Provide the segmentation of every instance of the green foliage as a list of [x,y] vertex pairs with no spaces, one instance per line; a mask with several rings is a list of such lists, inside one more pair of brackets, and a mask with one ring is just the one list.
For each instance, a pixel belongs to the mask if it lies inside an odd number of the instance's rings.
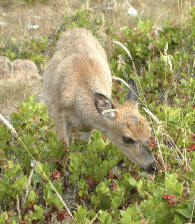
[[[19,223],[22,219],[23,223],[48,223],[56,217],[56,223],[66,219],[71,219],[60,200],[49,183],[45,175],[47,175],[59,193],[65,201],[69,190],[78,208],[71,212],[74,214],[75,222],[81,224],[86,224],[95,219],[94,223],[120,223],[125,224],[130,223],[139,224],[147,223],[154,224],[195,222],[194,204],[195,184],[194,121],[194,97],[195,87],[193,69],[192,49],[194,45],[194,22],[195,16],[194,9],[192,9],[192,19],[184,23],[182,27],[176,27],[170,24],[165,24],[163,28],[156,33],[150,21],[139,21],[136,29],[126,27],[121,29],[122,38],[118,40],[126,46],[131,53],[138,75],[135,73],[132,62],[123,49],[117,46],[110,58],[110,64],[113,74],[127,80],[130,76],[136,80],[139,85],[141,100],[161,122],[161,128],[153,121],[153,136],[150,145],[158,161],[159,171],[153,178],[148,178],[135,166],[97,130],[93,132],[90,143],[77,139],[66,152],[63,142],[58,141],[52,122],[48,117],[45,105],[35,102],[35,97],[31,97],[24,103],[20,105],[17,112],[11,114],[10,121],[34,158],[33,160],[21,144],[4,125],[0,125],[0,223]],[[37,63],[44,63],[39,56],[48,52],[48,46],[54,46],[61,32],[71,27],[82,27],[90,29],[97,38],[103,42],[98,31],[100,26],[104,28],[106,33],[114,38],[119,38],[115,33],[113,27],[105,23],[102,15],[95,18],[90,10],[79,11],[71,17],[65,17],[64,21],[59,30],[54,33],[51,43],[46,38],[42,40],[33,40],[20,48],[19,44],[15,43],[10,47],[3,49],[3,53],[13,59],[20,57],[34,58]],[[123,103],[127,90],[123,84],[118,86],[114,84],[113,89],[113,96]],[[35,170],[30,181],[28,196],[24,204],[24,197],[30,176],[33,169]],[[119,55],[124,59],[123,65],[119,67]],[[19,217],[17,207],[19,202],[21,209],[21,217]],[[67,199],[67,206],[72,208],[69,203]],[[157,138],[160,150],[157,146]],[[36,165],[34,159],[38,160]]]
[[28,4],[32,4],[36,2],[45,3],[49,2],[47,1],[49,0],[23,0],[24,2]]
[[[42,36],[38,38],[33,38],[29,41],[16,42],[16,40],[12,38],[8,39],[0,39],[4,43],[4,47],[0,48],[0,55],[7,56],[10,60],[21,59],[30,59],[35,62],[41,72],[47,61],[52,55],[54,51],[55,45],[61,33],[68,29],[68,28],[79,27],[85,28],[91,30],[94,36],[96,36],[101,42],[105,42],[104,41],[101,35],[102,31],[108,34],[112,34],[114,37],[114,33],[111,26],[107,22],[105,23],[103,15],[95,16],[94,18],[93,12],[89,10],[79,10],[72,16],[66,16],[60,27],[52,34],[50,38],[46,36]],[[24,0],[28,3],[33,3],[39,0]],[[45,2],[48,0],[43,0],[41,1]],[[102,30],[101,32],[100,25]]]
[[80,206],[79,206],[76,212],[75,213],[75,219],[76,223],[86,224],[90,223],[90,221],[87,217],[87,213],[88,213],[86,209]]
[[181,196],[183,192],[183,185],[182,183],[178,183],[177,176],[177,174],[173,173],[174,174],[170,174],[165,180],[165,187],[168,193],[173,194],[177,194],[175,195]]
[[7,212],[4,212],[0,214],[0,223],[3,223],[1,224],[6,223],[6,221],[8,217]]
[[139,224],[141,219],[138,214],[140,213],[138,211],[139,209],[136,204],[131,207],[128,207],[127,210],[123,211],[121,211],[121,218],[120,220],[122,224],[128,224],[130,223],[135,224]]
[[102,223],[108,224],[112,224],[113,223],[112,216],[108,213],[105,211],[100,210],[99,213],[100,214],[98,219],[100,219],[98,220]]
[[29,41],[24,41],[20,43],[16,42],[15,39],[12,38],[8,40],[3,40],[4,42],[6,41],[6,43],[4,47],[2,48],[0,48],[0,55],[6,56],[10,58],[10,60],[21,59],[30,59],[36,63],[39,68],[43,67],[45,65],[47,58],[45,55],[46,52],[48,52],[49,48],[48,38],[46,36],[42,36],[42,37],[36,39],[32,39],[28,42]]

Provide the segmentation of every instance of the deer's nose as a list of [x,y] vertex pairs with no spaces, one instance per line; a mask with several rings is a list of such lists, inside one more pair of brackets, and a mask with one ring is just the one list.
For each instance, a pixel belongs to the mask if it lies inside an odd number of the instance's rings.
[[151,163],[147,169],[146,171],[150,174],[152,174],[156,172],[157,170],[157,165],[156,161],[152,163]]

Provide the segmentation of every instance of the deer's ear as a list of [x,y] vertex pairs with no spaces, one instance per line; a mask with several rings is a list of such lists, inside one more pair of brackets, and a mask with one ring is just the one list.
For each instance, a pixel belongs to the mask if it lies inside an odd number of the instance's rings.
[[99,114],[105,118],[110,119],[115,117],[116,115],[116,111],[114,111],[115,108],[112,102],[109,98],[104,95],[100,93],[96,93],[98,92],[94,93],[94,103],[97,110]]
[[138,102],[138,90],[137,86],[135,82],[131,77],[128,82],[128,83],[130,87],[129,92],[128,90],[127,100]]

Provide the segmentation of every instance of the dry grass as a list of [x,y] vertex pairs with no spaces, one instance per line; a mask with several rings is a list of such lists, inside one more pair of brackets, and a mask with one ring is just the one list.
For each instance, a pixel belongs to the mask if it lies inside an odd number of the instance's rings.
[[26,98],[33,94],[39,94],[41,91],[41,81],[36,79],[34,80],[28,81],[24,79],[6,79],[4,80],[0,80],[0,113],[5,116],[8,117],[11,112],[17,108],[18,104],[22,103]]
[[[115,1],[115,2],[112,13],[111,14],[107,14],[112,21],[118,31],[122,26],[135,26],[138,18],[146,19],[150,19],[154,25],[154,26],[158,27],[165,23],[166,21],[170,20],[173,24],[177,25],[181,25],[183,21],[190,17],[190,7],[195,6],[195,0],[139,0],[133,0],[131,1],[126,0],[122,1]],[[130,6],[134,7],[137,11],[138,13],[138,17],[135,17],[127,15],[127,11]]]
[[[49,36],[56,28],[58,28],[65,15],[72,15],[76,9],[92,8],[95,13],[103,12],[106,18],[110,20],[119,33],[122,26],[134,26],[138,18],[127,15],[128,7],[132,6],[137,10],[140,17],[147,19],[148,18],[152,20],[155,26],[159,26],[169,19],[176,24],[181,24],[183,20],[189,17],[189,7],[195,5],[195,0],[130,0],[76,0],[48,0],[45,4],[38,0],[33,4],[25,4],[20,0],[5,0],[0,3],[0,22],[8,23],[6,27],[5,25],[0,25],[0,47],[2,47],[7,39],[13,38],[15,40],[20,42],[45,35]],[[0,82],[0,112],[5,115],[8,114],[20,103],[29,95],[37,91],[37,87],[29,86],[29,83],[22,82],[17,80],[5,80]],[[29,29],[27,28],[32,25],[38,25],[38,29]],[[41,84],[39,84],[39,89],[40,89]]]
[[[1,30],[0,31],[0,36],[5,39],[8,37],[16,40],[17,41],[22,41],[27,40],[49,34],[59,25],[62,20],[65,13],[65,6],[63,7],[61,6],[62,0],[56,2],[51,0],[51,3],[47,4],[35,3],[37,4],[25,4],[25,5],[16,2],[12,4],[7,7],[0,9],[1,14],[0,21],[6,22],[8,26],[0,26]],[[39,29],[32,29],[34,25],[38,25]],[[31,25],[31,29],[29,29],[30,27]]]
[[[20,0],[3,0],[5,8],[0,3],[0,22],[6,22],[8,26],[0,25],[0,36],[5,39],[13,37],[16,40],[20,40],[22,41],[33,37],[35,38],[44,35],[48,35],[52,33],[52,31],[58,27],[63,19],[64,15],[72,14],[76,10],[80,8],[93,8],[95,13],[103,12],[108,19],[118,28],[122,26],[135,25],[136,19],[134,17],[127,15],[128,7],[133,6],[137,10],[139,15],[143,18],[150,18],[157,27],[165,21],[169,19],[173,21],[177,24],[182,22],[185,18],[189,17],[189,7],[195,5],[195,0],[144,0],[131,0],[133,1],[125,0],[108,0],[110,1],[102,0],[93,1],[95,0],[49,0],[44,4],[37,0],[34,4],[25,4]],[[28,29],[28,27],[34,25],[38,25],[39,29]],[[6,1],[11,4],[5,4]]]

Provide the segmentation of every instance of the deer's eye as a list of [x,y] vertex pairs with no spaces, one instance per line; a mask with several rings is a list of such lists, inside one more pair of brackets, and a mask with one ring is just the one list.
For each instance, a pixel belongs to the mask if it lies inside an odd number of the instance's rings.
[[134,141],[132,138],[124,136],[122,136],[123,141],[127,144],[131,144],[135,143],[135,139]]

